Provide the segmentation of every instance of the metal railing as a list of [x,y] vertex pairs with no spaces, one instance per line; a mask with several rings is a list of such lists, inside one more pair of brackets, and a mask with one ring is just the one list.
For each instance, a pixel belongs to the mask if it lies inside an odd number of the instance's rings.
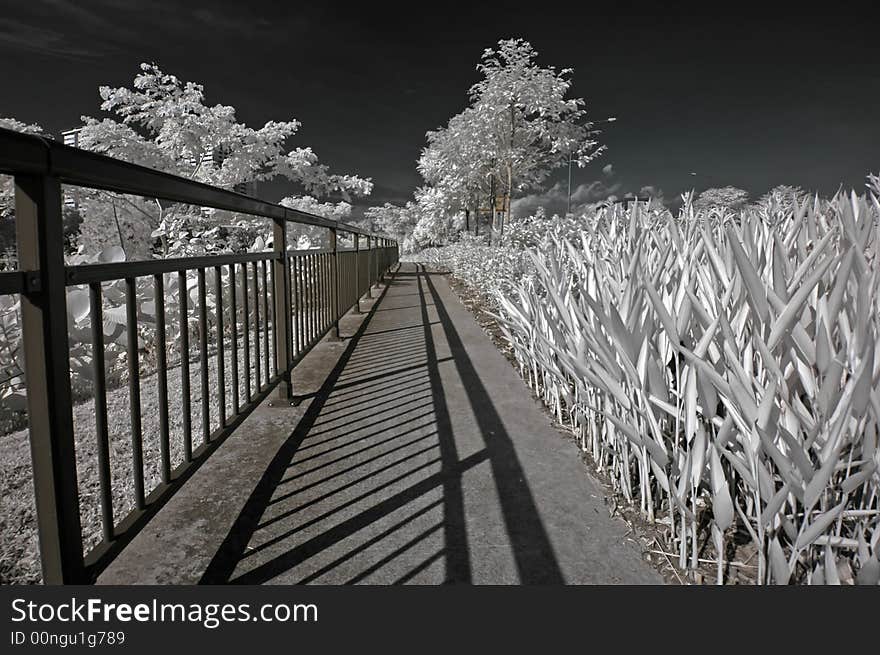
[[[91,583],[182,484],[274,389],[283,400],[292,398],[291,371],[331,329],[338,335],[339,321],[398,260],[397,242],[359,228],[68,146],[43,138],[0,129],[0,173],[14,175],[16,232],[20,270],[0,273],[0,294],[20,294],[22,345],[37,516],[44,583]],[[236,212],[273,220],[274,251],[255,253],[65,266],[62,224],[62,183]],[[81,285],[88,287],[101,533],[100,543],[84,553],[71,388],[66,288]],[[125,335],[134,508],[121,518],[114,515],[103,325],[103,296],[113,284],[125,297]],[[152,288],[158,408],[159,483],[152,488],[145,484],[137,294]],[[168,354],[179,359],[183,461],[172,462],[169,422]],[[330,248],[291,251],[286,244],[288,222],[327,228]],[[177,291],[178,353],[171,353],[166,338],[166,288]],[[192,406],[191,388],[193,345],[197,346],[200,390],[197,409]],[[190,344],[190,302],[197,311],[197,344]],[[341,232],[353,235],[353,249],[340,249],[337,238]]]

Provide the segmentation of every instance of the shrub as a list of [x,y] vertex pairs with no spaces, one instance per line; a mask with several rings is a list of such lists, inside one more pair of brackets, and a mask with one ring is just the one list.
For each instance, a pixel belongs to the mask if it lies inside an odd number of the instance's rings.
[[756,209],[695,209],[688,201],[678,215],[644,206],[601,208],[572,235],[565,221],[558,220],[555,234],[533,216],[508,243],[533,245],[525,252],[509,245],[496,249],[464,243],[433,253],[459,276],[495,297],[499,321],[526,381],[577,437],[581,447],[610,476],[617,491],[639,506],[646,518],[666,525],[681,567],[697,567],[707,541],[714,549],[719,583],[724,579],[726,546],[745,535],[755,548],[758,583],[877,583],[880,578],[880,385],[880,306],[878,249],[880,204],[876,195],[838,195],[828,202],[792,200],[789,210],[774,208],[776,220],[768,223]]

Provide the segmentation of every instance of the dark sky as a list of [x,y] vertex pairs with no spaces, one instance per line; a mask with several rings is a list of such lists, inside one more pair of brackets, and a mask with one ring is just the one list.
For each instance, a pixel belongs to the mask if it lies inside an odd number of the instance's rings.
[[[239,2],[145,2],[141,0],[31,0],[27,3],[2,1],[0,16],[0,114],[39,124],[52,133],[76,124],[81,114],[99,115],[97,86],[130,84],[140,61],[155,61],[167,72],[205,84],[208,102],[235,105],[240,119],[256,127],[268,120],[299,119],[304,124],[294,145],[310,145],[334,170],[372,177],[377,186],[372,202],[405,201],[420,181],[414,167],[427,130],[436,128],[465,106],[481,51],[501,38],[522,37],[532,42],[545,65],[575,68],[573,93],[586,98],[592,118],[618,117],[601,138],[610,148],[603,158],[575,173],[574,185],[600,180],[628,191],[652,184],[672,197],[687,188],[733,184],[757,194],[783,182],[830,194],[841,184],[862,189],[866,173],[880,170],[880,54],[872,18],[834,4],[835,14],[805,16],[802,9],[784,16],[648,15],[624,3],[615,3],[616,16],[579,2],[573,10],[560,3],[535,3],[531,13],[494,3],[487,9],[438,3],[411,3],[408,11],[365,7],[304,8],[302,3]],[[602,176],[606,164],[613,164],[614,177]]]

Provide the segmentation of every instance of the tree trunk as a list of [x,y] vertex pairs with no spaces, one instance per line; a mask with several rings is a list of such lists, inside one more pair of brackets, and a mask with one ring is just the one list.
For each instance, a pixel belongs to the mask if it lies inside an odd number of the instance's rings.
[[115,203],[111,200],[111,205],[113,210],[113,214],[121,249],[123,250],[123,253],[127,255],[125,244],[120,225],[118,217]]
[[515,98],[512,97],[510,107],[510,140],[508,158],[506,163],[507,181],[507,188],[504,196],[503,211],[500,223],[500,236],[503,236],[504,221],[509,217],[510,203],[512,192],[513,164],[513,153],[516,129],[515,114]]
[[496,193],[494,172],[490,177],[490,193],[489,197],[490,227],[490,245],[494,245],[496,241],[496,227],[495,204],[495,197]]
[[503,235],[504,222],[510,217],[510,209],[512,190],[512,179],[513,175],[512,170],[512,164],[508,163],[507,170],[507,188],[504,201],[503,213],[500,232]]

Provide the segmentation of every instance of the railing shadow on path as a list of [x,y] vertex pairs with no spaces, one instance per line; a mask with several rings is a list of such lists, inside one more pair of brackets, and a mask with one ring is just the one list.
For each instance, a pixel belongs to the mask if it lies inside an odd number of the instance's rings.
[[[391,583],[403,583],[440,568],[429,580],[447,583],[473,583],[472,523],[468,528],[462,475],[487,461],[491,473],[518,579],[522,584],[555,584],[565,582],[511,439],[428,272],[419,266],[414,272],[397,271],[369,311],[298,424],[271,461],[203,575],[199,583],[259,584],[277,580],[301,583],[341,578],[350,583],[374,580],[377,571],[396,559],[396,574],[379,580]],[[467,396],[482,445],[465,457],[460,457],[441,377],[440,365],[451,361]],[[386,326],[370,331],[379,311],[399,309],[411,324]],[[451,356],[438,359],[433,326],[439,325]],[[360,559],[369,548],[382,557],[362,565]],[[331,480],[336,486],[321,494]]]

